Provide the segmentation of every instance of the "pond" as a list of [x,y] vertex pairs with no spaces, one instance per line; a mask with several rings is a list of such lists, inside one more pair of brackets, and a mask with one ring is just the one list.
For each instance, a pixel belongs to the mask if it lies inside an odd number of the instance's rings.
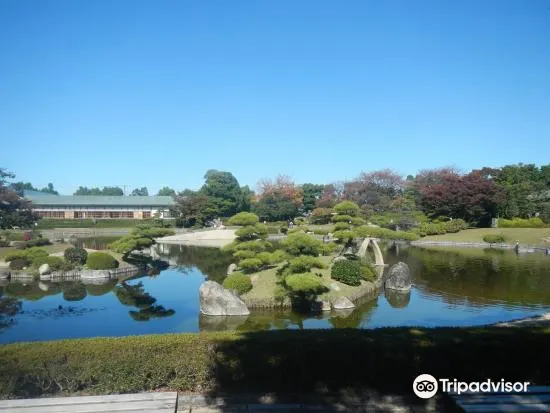
[[232,257],[222,254],[219,249],[162,245],[159,250],[160,257],[168,262],[170,267],[153,276],[143,276],[100,284],[33,282],[5,282],[0,288],[0,314],[0,343],[68,338],[207,331],[231,329],[244,330],[331,328],[372,328],[386,326],[457,326],[486,324],[539,314],[550,310],[550,256],[539,254],[516,255],[513,251],[466,249],[427,249],[399,246],[388,246],[384,251],[385,258],[390,264],[400,261],[408,263],[411,269],[414,286],[409,295],[393,295],[386,292],[367,298],[353,311],[304,314],[288,311],[270,312],[253,310],[249,317],[204,317],[199,315],[198,288],[205,278],[221,282]]

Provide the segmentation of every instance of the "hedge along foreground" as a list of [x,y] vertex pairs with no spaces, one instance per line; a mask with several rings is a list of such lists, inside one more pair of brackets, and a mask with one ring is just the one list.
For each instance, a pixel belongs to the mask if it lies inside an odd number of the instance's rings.
[[0,397],[32,397],[73,393],[102,394],[164,390],[222,392],[313,392],[320,388],[335,391],[360,386],[387,392],[411,394],[411,384],[418,374],[428,372],[436,377],[452,378],[457,376],[463,381],[499,380],[513,372],[515,381],[528,381],[542,385],[550,383],[550,357],[547,350],[550,346],[550,330],[542,328],[491,328],[387,328],[372,330],[341,329],[335,330],[286,330],[243,333],[233,332],[143,336],[70,340],[0,345]]

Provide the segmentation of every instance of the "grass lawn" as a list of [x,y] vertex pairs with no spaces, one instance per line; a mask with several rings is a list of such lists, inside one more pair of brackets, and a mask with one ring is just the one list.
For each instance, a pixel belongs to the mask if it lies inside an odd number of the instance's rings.
[[420,240],[433,241],[444,241],[467,242],[483,242],[483,236],[489,234],[503,234],[506,238],[506,242],[511,244],[518,240],[520,244],[539,245],[550,245],[550,228],[479,228],[475,229],[470,229],[458,232],[459,233],[450,233],[442,235],[426,236]]
[[[277,267],[273,267],[266,270],[255,273],[251,275],[253,282],[253,286],[252,290],[242,296],[243,299],[256,300],[270,299],[274,296],[277,286],[278,276],[276,275]],[[349,296],[356,292],[359,287],[350,286],[331,279],[330,274],[330,268],[322,269],[314,269],[310,272],[315,273],[322,273],[321,279],[323,283],[330,291],[319,296],[320,299],[328,299],[328,297],[332,297]],[[318,258],[330,267],[332,256],[324,256]],[[337,286],[340,290],[335,290],[331,288],[331,284]],[[362,286],[368,283],[362,280]]]

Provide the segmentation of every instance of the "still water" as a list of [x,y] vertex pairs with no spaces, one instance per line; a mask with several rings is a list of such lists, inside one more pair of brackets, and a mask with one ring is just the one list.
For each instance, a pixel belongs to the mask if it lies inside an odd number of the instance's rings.
[[390,264],[399,261],[407,262],[411,269],[414,287],[409,295],[383,293],[369,298],[354,310],[343,313],[299,314],[291,311],[279,312],[252,311],[249,317],[200,317],[198,305],[198,288],[205,278],[221,282],[231,258],[217,249],[176,246],[163,246],[160,256],[170,264],[169,268],[154,276],[144,276],[124,281],[114,281],[99,285],[76,282],[53,283],[47,282],[14,282],[2,284],[0,294],[5,305],[21,305],[21,311],[14,315],[0,315],[0,343],[68,338],[207,331],[231,329],[241,330],[323,328],[372,328],[384,326],[446,326],[479,325],[539,314],[550,310],[550,257],[542,254],[517,255],[511,251],[464,249],[431,250],[409,247],[388,247],[384,252],[385,258]]

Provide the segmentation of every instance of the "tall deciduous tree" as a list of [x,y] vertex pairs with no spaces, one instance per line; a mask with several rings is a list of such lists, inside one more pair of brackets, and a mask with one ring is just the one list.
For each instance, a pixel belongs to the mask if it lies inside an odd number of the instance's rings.
[[169,187],[165,186],[158,191],[157,195],[160,196],[175,196],[176,194],[175,190]]
[[211,214],[215,216],[228,217],[233,215],[239,211],[239,209],[246,205],[246,201],[243,197],[243,190],[239,185],[239,183],[232,173],[215,170],[208,170],[205,175],[205,183],[200,191],[203,195],[207,196],[210,202]]
[[326,186],[321,184],[319,185],[310,183],[306,183],[302,185],[303,199],[303,210],[308,212],[313,210],[316,206],[316,202],[320,199],[325,187]]
[[298,213],[298,208],[295,203],[281,192],[271,192],[273,193],[268,193],[261,196],[254,206],[253,211],[259,216],[261,220],[274,221],[293,219]]
[[184,190],[176,199],[176,204],[172,209],[172,213],[176,218],[176,225],[180,227],[202,227],[210,220],[215,217],[212,211],[214,210],[208,197],[200,192],[196,192],[189,190]]
[[132,191],[131,195],[134,196],[147,196],[149,195],[147,187],[140,187],[142,188],[137,188]]
[[7,181],[15,177],[14,175],[2,168],[0,168],[0,228],[4,229],[16,226],[21,227],[29,227],[35,223],[38,219],[38,216],[32,211],[30,202],[24,199],[7,185]]

